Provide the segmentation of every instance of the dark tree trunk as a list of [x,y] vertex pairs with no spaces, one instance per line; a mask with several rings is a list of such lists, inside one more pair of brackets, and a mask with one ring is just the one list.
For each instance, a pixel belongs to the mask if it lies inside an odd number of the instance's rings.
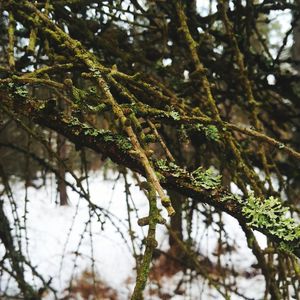
[[3,202],[4,201],[0,200],[0,241],[4,246],[6,251],[5,255],[10,261],[13,271],[14,277],[18,284],[19,288],[24,296],[24,299],[32,300],[36,300],[40,299],[37,292],[25,281],[24,270],[23,266],[24,262],[24,258],[20,251],[15,248],[12,235],[11,234],[11,227],[8,219],[4,211],[3,206]]
[[[68,205],[67,190],[66,191],[65,175],[66,171],[65,168],[62,163],[59,163],[59,177],[57,178],[58,184],[59,199],[59,203],[61,206],[66,205]],[[66,140],[62,135],[58,134],[57,137],[57,150],[60,160],[64,161],[66,158]]]
[[[299,17],[295,27],[293,31],[294,45],[293,43],[292,55],[293,59],[295,62],[294,66],[295,68],[298,72],[299,75],[300,71],[300,19]],[[295,2],[299,7],[300,10],[300,0],[296,0]]]
[[[179,240],[181,241],[183,240],[182,227],[182,203],[184,203],[185,197],[180,194],[177,192],[170,190],[168,190],[168,194],[170,197],[174,208],[176,212],[176,214],[171,218],[170,223],[171,230],[175,233]],[[172,235],[169,235],[170,253],[176,257],[180,257],[181,250],[180,249],[177,242]]]

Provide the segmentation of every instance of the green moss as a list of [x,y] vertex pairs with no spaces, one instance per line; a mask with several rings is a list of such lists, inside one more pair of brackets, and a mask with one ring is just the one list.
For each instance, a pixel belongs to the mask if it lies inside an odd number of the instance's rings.
[[300,238],[300,227],[292,218],[286,217],[287,211],[288,213],[288,208],[282,206],[281,201],[277,198],[271,196],[263,201],[259,198],[256,198],[252,193],[248,198],[246,203],[242,210],[243,213],[247,218],[249,220],[248,225],[252,226],[252,227],[261,229],[263,228],[267,229],[273,235],[285,241],[291,241],[296,240]]

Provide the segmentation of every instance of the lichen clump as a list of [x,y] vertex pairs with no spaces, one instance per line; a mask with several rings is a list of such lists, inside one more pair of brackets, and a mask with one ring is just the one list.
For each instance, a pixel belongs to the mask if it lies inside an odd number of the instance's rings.
[[173,177],[180,178],[178,177],[185,178],[189,178],[189,179],[194,186],[203,188],[208,190],[218,188],[221,184],[221,175],[215,175],[213,170],[211,168],[206,170],[205,170],[201,167],[197,168],[197,169],[190,173],[186,170],[177,165],[173,162],[169,162],[166,160],[161,159],[157,161],[157,165],[160,170],[171,173]]
[[191,175],[193,179],[192,178],[192,182],[195,186],[200,187],[201,187],[208,190],[210,189],[214,189],[220,186],[221,184],[221,180],[222,176],[220,175],[214,175],[214,173],[212,169],[203,170],[202,166],[201,168],[200,166],[199,168],[192,172]]
[[279,199],[272,196],[268,198],[263,201],[259,198],[256,198],[252,193],[248,198],[246,203],[242,210],[243,213],[247,218],[249,220],[248,225],[255,228],[263,228],[268,229],[269,232],[275,236],[286,241],[291,241],[296,240],[300,238],[300,227],[293,219],[286,216],[288,212],[288,208],[284,207]]
[[183,169],[179,166],[177,165],[173,162],[168,162],[168,161],[163,159],[159,159],[158,161],[157,159],[157,165],[160,170],[172,173],[173,176],[178,178],[179,177],[185,177],[188,173],[187,171]]
[[108,130],[101,129],[97,129],[85,123],[80,122],[77,117],[68,117],[68,120],[66,120],[69,124],[70,127],[75,126],[75,127],[79,126],[81,129],[78,133],[78,135],[81,131],[84,135],[95,137],[96,137],[103,140],[105,142],[113,142],[117,144],[117,145],[122,151],[127,152],[127,151],[132,149],[132,145],[128,139],[122,135],[118,134],[115,134]]

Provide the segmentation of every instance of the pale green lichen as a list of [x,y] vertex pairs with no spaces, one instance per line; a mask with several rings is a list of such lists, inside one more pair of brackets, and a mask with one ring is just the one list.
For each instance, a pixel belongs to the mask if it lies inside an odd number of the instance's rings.
[[81,132],[85,135],[95,137],[97,137],[105,142],[114,142],[122,151],[127,152],[127,151],[132,149],[132,145],[129,140],[125,137],[119,134],[115,134],[108,130],[101,129],[97,129],[85,123],[79,121],[78,118],[74,117],[68,117],[68,120],[64,120],[68,123],[68,126],[72,127],[80,127],[81,130],[76,130],[78,134],[77,135]]
[[8,87],[8,88],[12,93],[13,94],[20,97],[25,98],[27,97],[29,93],[28,90],[24,84],[14,83],[15,82],[10,82],[6,84],[0,84],[0,88],[4,88],[4,89]]
[[263,201],[259,198],[257,198],[252,194],[250,194],[242,210],[242,212],[247,218],[249,220],[248,225],[255,228],[261,229],[265,228],[273,235],[285,241],[291,241],[296,240],[300,238],[300,226],[296,224],[294,219],[287,217],[288,209],[287,207],[283,207],[281,202],[279,199],[272,196],[268,198]]
[[106,110],[107,109],[107,105],[103,103],[101,103],[95,106],[90,105],[86,104],[86,109],[87,107],[88,111],[96,113],[100,113]]
[[218,129],[215,125],[208,125],[206,126],[202,124],[197,124],[194,126],[197,131],[203,132],[207,139],[209,140],[218,142],[220,139],[220,135]]
[[201,187],[205,189],[214,189],[220,186],[221,184],[221,180],[222,176],[220,175],[214,175],[214,173],[212,169],[203,170],[203,169],[204,168],[200,167],[191,173],[193,180],[192,178],[192,183],[196,186]]
[[164,175],[163,175],[159,172],[155,172],[156,176],[160,182],[165,182],[166,179]]
[[213,170],[211,169],[204,170],[202,167],[200,167],[191,173],[190,173],[173,162],[168,162],[167,160],[161,159],[156,162],[156,163],[159,169],[166,172],[170,172],[171,173],[173,177],[180,178],[178,177],[185,178],[189,178],[189,179],[194,186],[203,188],[208,190],[210,189],[214,189],[220,186],[221,182],[221,175],[215,175]]
[[146,134],[145,136],[144,134],[143,140],[146,144],[155,142],[157,139],[155,135],[153,134]]
[[77,104],[81,104],[85,99],[88,95],[89,94],[85,91],[75,87],[76,86],[72,86],[72,95],[74,99],[74,103]]
[[294,255],[293,250],[294,252],[294,247],[290,245],[285,242],[283,242],[283,241],[279,243],[279,250],[283,252],[285,252],[291,255]]
[[238,195],[231,194],[227,193],[229,194],[224,194],[220,199],[221,202],[234,201],[236,201],[241,204],[243,203],[243,201],[242,197]]
[[27,91],[26,87],[22,86],[18,86],[18,88],[17,86],[14,93],[19,96],[24,98],[28,96],[28,89]]
[[173,176],[178,178],[179,177],[184,176],[188,174],[185,170],[181,168],[173,162],[168,162],[167,160],[161,159],[156,161],[157,165],[162,171],[164,171],[172,173]]
[[94,86],[92,86],[88,88],[88,93],[92,95],[96,95],[97,93],[97,88]]
[[176,121],[180,120],[180,116],[178,112],[174,111],[170,111],[172,112],[169,112],[169,116],[174,120]]

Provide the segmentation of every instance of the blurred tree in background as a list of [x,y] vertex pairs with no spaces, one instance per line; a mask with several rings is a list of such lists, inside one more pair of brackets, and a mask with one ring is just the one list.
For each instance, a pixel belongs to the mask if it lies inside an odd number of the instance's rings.
[[[219,267],[220,276],[212,277],[213,268],[198,250],[190,234],[197,215],[204,215],[207,226],[217,226],[220,233],[219,247],[216,255],[220,257],[228,250],[221,213],[227,213],[238,220],[266,283],[265,299],[299,299],[300,213],[300,88],[299,81],[300,47],[300,1],[276,1],[226,0],[208,1],[206,9],[197,1],[132,1],[55,0],[33,1],[8,0],[0,2],[1,23],[0,94],[0,157],[1,197],[11,197],[11,181],[16,177],[25,182],[25,186],[34,185],[37,178],[45,178],[50,172],[56,175],[61,205],[67,204],[66,186],[71,187],[90,203],[89,194],[82,183],[87,177],[75,175],[79,169],[85,174],[109,158],[119,172],[124,173],[129,170],[144,177],[138,183],[149,199],[149,215],[139,220],[139,226],[148,226],[142,259],[137,260],[137,277],[132,299],[142,299],[152,258],[159,254],[155,237],[157,225],[166,223],[170,235],[168,256],[175,258],[174,268],[190,268],[205,278],[227,299],[231,293],[238,293],[234,286],[226,284],[225,275],[236,276],[233,270]],[[33,275],[39,277],[47,289],[51,288],[25,258],[5,214],[1,199],[0,214],[0,240],[5,248],[5,256],[1,259],[2,272],[7,272],[16,280],[24,299],[40,299],[42,292],[34,290],[24,278],[24,265],[30,266]],[[268,248],[261,249],[252,230],[258,230],[267,236]],[[284,20],[286,31],[275,19],[281,14],[287,14]],[[70,173],[78,184],[74,185],[66,180],[66,173]],[[169,220],[165,220],[160,209],[161,204],[166,209]],[[22,226],[16,216],[14,226]]]

